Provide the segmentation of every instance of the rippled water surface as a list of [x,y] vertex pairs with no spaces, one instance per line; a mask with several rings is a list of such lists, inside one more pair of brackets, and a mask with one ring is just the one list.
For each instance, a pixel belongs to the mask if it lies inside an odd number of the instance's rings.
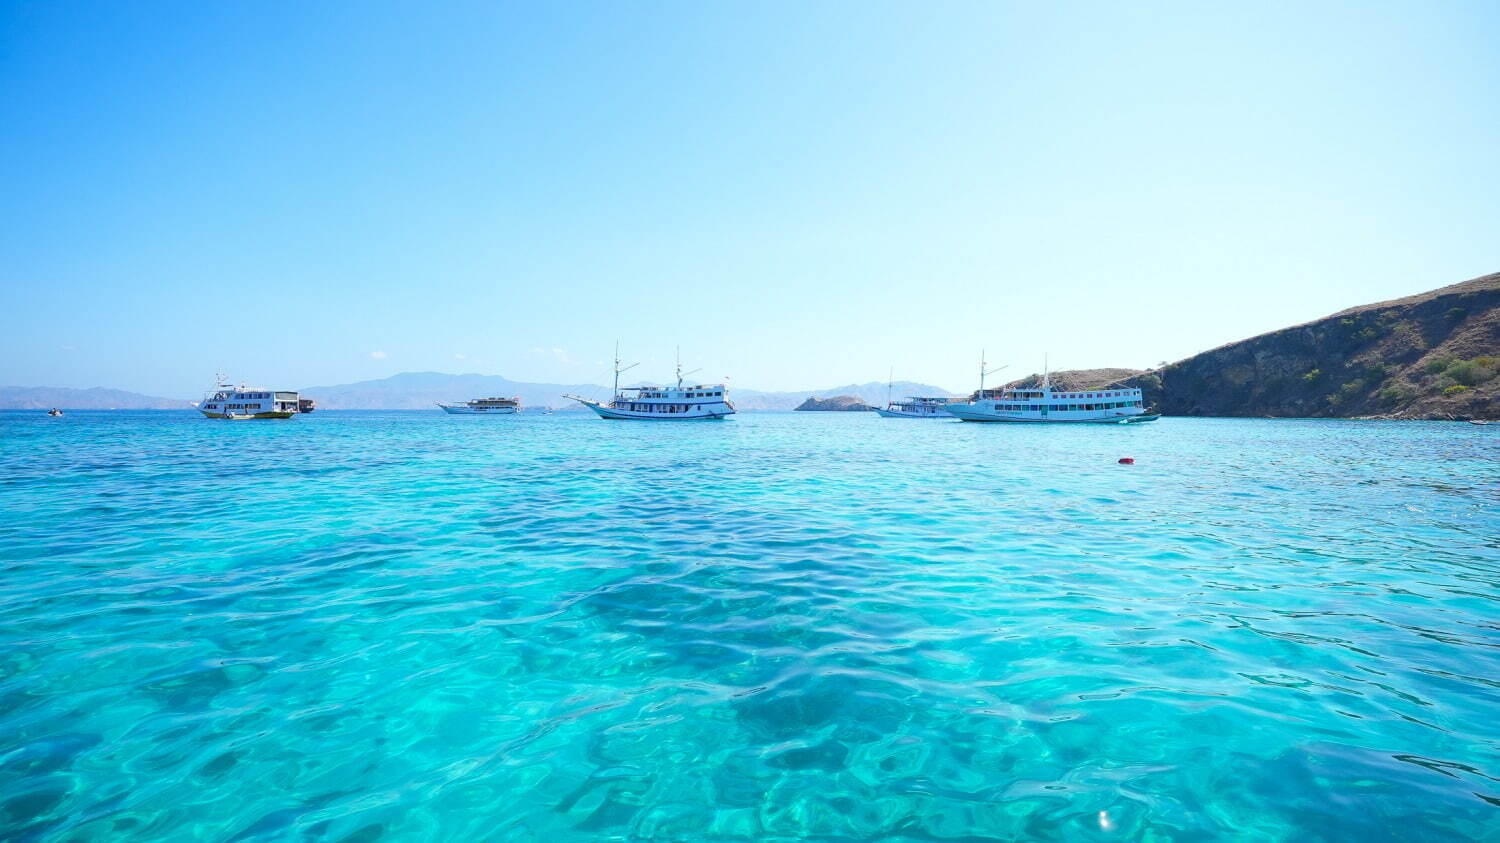
[[285,422],[210,422],[186,413],[0,413],[0,838],[15,840],[945,839],[1496,839],[1500,812],[1500,429],[1459,424],[1166,419],[1151,426],[1026,428],[880,419],[870,414],[745,414],[722,424],[609,423],[579,414],[485,418],[327,411]]

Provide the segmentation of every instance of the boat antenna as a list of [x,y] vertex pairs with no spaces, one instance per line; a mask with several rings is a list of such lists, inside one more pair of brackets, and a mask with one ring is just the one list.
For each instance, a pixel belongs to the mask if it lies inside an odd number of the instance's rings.
[[621,373],[637,366],[638,362],[630,364],[629,366],[621,367],[621,359],[619,356],[619,343],[617,339],[616,345],[614,363],[614,395],[618,397],[619,393],[618,380]]
[[1043,390],[1050,390],[1050,373],[1048,359],[1048,354],[1044,351],[1044,373],[1042,383],[1041,385]]
[[888,376],[888,387],[887,404],[889,405],[892,399],[893,381],[893,365]]

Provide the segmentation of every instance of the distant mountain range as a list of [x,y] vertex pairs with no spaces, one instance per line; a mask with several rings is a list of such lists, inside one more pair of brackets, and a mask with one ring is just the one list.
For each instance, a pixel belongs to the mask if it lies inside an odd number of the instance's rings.
[[433,372],[407,372],[380,379],[339,385],[306,387],[300,390],[301,396],[315,399],[319,409],[433,409],[436,403],[462,401],[478,397],[520,397],[526,408],[551,406],[560,408],[571,403],[561,397],[564,392],[588,395],[608,390],[591,384],[520,383],[498,375],[452,374]]
[[[564,409],[583,409],[580,405],[563,398],[563,394],[570,393],[591,397],[608,397],[610,387],[590,384],[565,384],[520,382],[493,375],[422,372],[398,374],[387,378],[341,385],[307,387],[299,391],[303,396],[315,399],[320,409],[427,409],[439,402],[459,401],[482,396],[519,396],[527,408],[548,406]],[[731,386],[731,399],[740,410],[791,410],[809,397],[823,398],[838,395],[854,395],[867,403],[884,405],[888,384],[871,382],[817,390],[777,392],[742,389]],[[891,385],[892,394],[898,397],[914,394],[952,396],[951,392],[931,385],[902,381]]]
[[0,409],[20,409],[43,410],[52,408],[86,410],[131,409],[191,409],[193,405],[189,401],[151,396],[132,392],[103,388],[78,389],[54,387],[22,387],[6,386],[0,388]]

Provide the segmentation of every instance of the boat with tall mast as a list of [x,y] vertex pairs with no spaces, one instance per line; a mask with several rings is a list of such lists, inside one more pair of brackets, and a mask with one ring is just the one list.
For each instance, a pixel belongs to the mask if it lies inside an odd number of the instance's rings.
[[900,402],[892,399],[893,383],[893,368],[888,378],[887,406],[883,408],[874,408],[878,415],[885,418],[903,418],[948,419],[952,417],[942,408],[950,400],[946,397],[932,396],[909,396]]
[[714,420],[723,419],[737,412],[728,398],[728,389],[725,383],[707,385],[685,385],[683,378],[698,371],[683,372],[679,353],[676,369],[676,383],[673,387],[650,385],[623,387],[619,386],[619,375],[640,364],[634,363],[622,367],[617,344],[614,362],[613,398],[606,403],[571,394],[563,396],[585,405],[604,419],[661,421],[678,420]]
[[1145,412],[1141,389],[1115,386],[1077,390],[1057,390],[1052,387],[1049,368],[1045,364],[1040,386],[1016,386],[988,389],[984,388],[984,377],[999,369],[986,371],[982,356],[980,388],[965,402],[948,403],[944,410],[963,421],[1025,423],[1069,423],[1120,424],[1150,422],[1159,419],[1159,415]]

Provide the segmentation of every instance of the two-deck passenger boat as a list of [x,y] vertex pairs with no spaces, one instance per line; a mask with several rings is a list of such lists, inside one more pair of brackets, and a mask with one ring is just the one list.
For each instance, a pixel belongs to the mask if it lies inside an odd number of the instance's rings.
[[887,405],[884,409],[877,407],[873,409],[882,417],[891,418],[936,418],[947,419],[951,417],[942,409],[949,399],[945,397],[925,396],[911,396],[902,401],[895,401],[890,398],[893,385],[893,369],[888,381]]
[[522,400],[518,397],[505,398],[499,397],[489,397],[472,399],[466,402],[456,403],[440,403],[436,404],[448,414],[507,415],[518,413]]
[[614,363],[614,376],[613,399],[606,403],[571,395],[563,396],[583,404],[605,419],[662,421],[677,420],[719,420],[735,413],[735,409],[728,399],[727,385],[722,383],[710,385],[684,385],[680,359],[677,365],[677,378],[675,387],[656,386],[652,385],[621,388],[618,383],[620,374],[639,364],[633,363],[622,368],[617,348]]
[[973,394],[968,402],[946,404],[945,411],[965,421],[982,422],[1047,423],[1094,423],[1117,424],[1151,422],[1158,419],[1160,415],[1145,413],[1141,389],[1112,387],[1083,390],[1053,390],[1046,368],[1040,387],[1017,387],[984,389],[983,378],[986,372],[982,361],[980,389]]
[[242,384],[236,386],[226,381],[224,376],[220,374],[218,385],[212,393],[206,393],[203,401],[197,407],[207,418],[234,420],[257,419],[288,419],[298,414],[300,405],[299,396],[296,391],[284,391],[250,388]]
[[911,396],[902,401],[892,401],[884,408],[874,408],[880,416],[888,418],[930,418],[952,419],[944,408],[950,399],[942,397],[920,396]]

